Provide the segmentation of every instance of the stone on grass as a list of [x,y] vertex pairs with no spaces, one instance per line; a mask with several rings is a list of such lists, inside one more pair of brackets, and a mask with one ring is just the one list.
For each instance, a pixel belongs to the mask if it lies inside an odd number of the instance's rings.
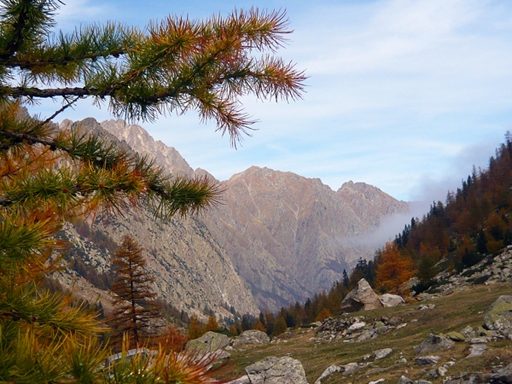
[[454,331],[453,331],[446,333],[446,337],[456,342],[462,342],[466,340],[466,337],[462,334],[458,332]]
[[455,343],[451,340],[447,338],[438,335],[430,334],[428,338],[421,343],[416,349],[416,354],[423,354],[432,352],[436,351],[445,350],[452,348]]
[[363,278],[358,283],[356,288],[349,292],[349,293],[343,300],[341,306],[341,310],[344,312],[353,312],[363,310],[370,310],[380,308],[382,307],[379,297],[372,289],[368,282]]
[[414,384],[414,381],[402,375],[399,380],[397,384]]
[[495,330],[501,333],[506,334],[512,332],[512,296],[508,295],[502,295],[493,303],[488,311],[485,315],[484,320],[484,328],[488,330]]
[[474,344],[470,346],[470,353],[466,358],[478,357],[483,355],[486,351],[488,348],[486,344]]
[[386,348],[375,351],[374,353],[373,353],[375,357],[375,360],[379,360],[384,358],[390,355],[393,351],[393,349],[389,348]]
[[347,330],[347,331],[349,334],[362,329],[366,326],[366,323],[364,322],[356,322],[351,325],[350,326]]
[[307,384],[305,372],[303,367],[300,361],[287,356],[279,358],[275,357],[268,357],[260,361],[249,366],[245,369],[251,384],[288,384],[292,383],[297,384]]
[[327,368],[315,382],[314,384],[321,384],[322,381],[328,377],[336,373],[343,372],[344,370],[344,368],[340,366],[334,365],[332,365]]
[[229,342],[229,338],[226,335],[209,331],[200,337],[194,340],[190,340],[187,344],[188,349],[198,354],[204,354],[213,352],[221,349],[227,346]]
[[438,363],[441,358],[440,356],[422,356],[415,358],[415,364],[418,365],[422,366],[429,365],[434,365]]
[[270,342],[269,336],[265,333],[261,331],[257,330],[247,330],[242,332],[239,336],[233,339],[232,344],[234,346],[252,344],[265,344]]
[[359,369],[359,365],[356,363],[349,363],[340,367],[344,368],[343,369],[343,374],[344,376],[348,376],[354,373]]
[[379,300],[381,303],[383,307],[394,307],[405,303],[404,299],[399,295],[391,294],[386,293],[380,296],[379,295]]

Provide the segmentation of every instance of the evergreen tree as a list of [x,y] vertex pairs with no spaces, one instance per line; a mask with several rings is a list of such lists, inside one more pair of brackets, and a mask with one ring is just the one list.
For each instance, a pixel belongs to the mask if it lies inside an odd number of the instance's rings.
[[344,287],[344,288],[348,289],[349,287],[349,279],[348,275],[345,268],[344,268],[342,278],[342,283]]
[[114,273],[114,280],[110,289],[115,295],[113,302],[114,308],[110,323],[112,327],[114,341],[120,341],[125,333],[129,335],[132,346],[137,347],[146,337],[155,335],[155,320],[161,319],[160,307],[155,300],[156,295],[150,286],[155,281],[145,270],[146,261],[142,254],[142,250],[133,237],[126,235],[121,246],[112,258],[112,262]]
[[275,321],[273,328],[272,335],[277,336],[286,332],[287,330],[287,324],[285,319],[283,316],[279,316]]
[[[60,131],[52,121],[64,110],[75,105],[79,99],[92,98],[99,104],[106,102],[114,115],[133,120],[151,121],[165,111],[181,113],[194,108],[204,120],[214,119],[220,132],[227,132],[234,145],[252,123],[241,108],[239,98],[247,94],[255,94],[258,98],[293,99],[301,95],[304,75],[274,55],[287,33],[285,15],[281,12],[237,11],[225,18],[216,17],[203,21],[169,17],[142,30],[115,24],[83,26],[69,34],[52,34],[55,13],[62,2],[55,0],[0,0],[0,347],[0,381],[13,382],[96,382],[101,372],[97,369],[109,351],[98,344],[98,332],[103,330],[94,313],[70,305],[72,297],[38,288],[45,275],[54,269],[66,244],[54,237],[65,220],[108,212],[120,213],[129,208],[145,205],[152,209],[156,217],[166,220],[176,214],[191,214],[214,205],[219,197],[219,186],[204,178],[184,178],[167,176],[147,159],[133,155],[79,129]],[[62,100],[62,106],[52,115],[41,119],[30,116],[24,108],[40,99]]]

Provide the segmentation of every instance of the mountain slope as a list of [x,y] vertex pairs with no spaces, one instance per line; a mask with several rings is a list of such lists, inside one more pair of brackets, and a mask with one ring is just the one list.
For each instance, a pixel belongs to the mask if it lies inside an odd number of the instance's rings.
[[[397,201],[376,188],[362,183],[353,184],[353,188],[348,193],[346,188],[336,193],[318,179],[310,179],[288,172],[273,171],[267,168],[252,167],[222,183],[226,190],[224,197],[226,203],[211,215],[206,215],[205,221],[212,234],[227,251],[240,274],[250,285],[260,307],[267,307],[274,310],[295,301],[303,301],[317,292],[331,287],[334,281],[341,280],[343,269],[348,270],[359,257],[367,258],[372,257],[375,249],[354,245],[354,237],[372,233],[384,216],[408,210],[407,203]],[[370,199],[379,210],[369,204]],[[368,211],[364,210],[363,205],[368,206]]]
[[[317,179],[310,179],[288,172],[273,171],[267,168],[252,167],[221,183],[226,191],[223,196],[223,204],[195,218],[173,221],[173,228],[160,228],[164,233],[152,236],[145,229],[137,227],[137,220],[132,221],[141,240],[150,240],[151,248],[161,239],[168,239],[167,231],[180,229],[175,235],[182,241],[187,238],[187,226],[194,233],[202,232],[211,246],[201,257],[209,258],[210,253],[222,254],[222,260],[229,259],[230,265],[249,286],[259,308],[277,309],[295,301],[302,301],[319,291],[330,288],[335,280],[340,280],[344,269],[349,270],[360,257],[369,258],[374,255],[374,248],[359,246],[362,242],[353,240],[372,233],[383,219],[393,214],[407,211],[408,204],[394,199],[376,188],[363,183],[346,183],[337,193]],[[101,127],[92,119],[85,119],[81,125],[92,126],[108,135],[112,135],[137,152],[154,158],[156,163],[174,175],[208,175],[207,171],[199,170],[193,171],[176,150],[156,141],[142,127],[126,124],[123,120],[101,122]],[[189,241],[188,248],[175,252],[177,244],[165,246],[165,253],[195,254],[193,241]],[[187,298],[187,306],[203,298],[191,293],[179,294]],[[177,286],[168,281],[163,290],[168,295]],[[116,226],[106,226],[104,231],[116,233]],[[229,275],[216,277],[222,280],[237,280]],[[187,274],[183,272],[182,276],[194,280],[193,274]],[[198,285],[198,290],[208,291],[203,285]],[[240,311],[244,307],[240,304],[236,309]],[[235,302],[232,296],[229,302]]]
[[[229,310],[231,306],[236,312],[256,315],[258,311],[253,297],[245,283],[236,272],[230,258],[211,235],[203,222],[196,217],[173,218],[167,222],[157,220],[145,209],[128,212],[124,212],[124,216],[104,217],[96,221],[93,230],[101,232],[108,238],[107,242],[120,244],[124,235],[131,234],[144,249],[144,255],[147,260],[148,272],[157,277],[154,288],[159,297],[179,309],[193,314],[202,315],[205,308],[213,311],[222,317],[231,316]],[[101,246],[90,237],[82,236],[71,226],[67,226],[65,234],[75,245],[71,253],[80,257],[86,265],[94,268],[99,272],[108,272],[109,262],[111,251]],[[160,166],[170,166],[175,173],[186,174],[190,169],[184,160],[174,150],[161,146],[139,129],[134,130],[126,129],[127,133],[133,133],[140,143],[149,146]],[[87,119],[79,123],[91,133],[99,133],[106,138],[115,139],[93,119]],[[62,127],[70,126],[70,122],[63,122]],[[154,148],[161,148],[161,153]]]

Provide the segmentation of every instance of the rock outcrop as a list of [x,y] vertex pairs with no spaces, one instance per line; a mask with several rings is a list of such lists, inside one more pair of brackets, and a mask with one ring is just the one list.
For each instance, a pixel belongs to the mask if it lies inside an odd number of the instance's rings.
[[279,358],[275,357],[268,357],[258,362],[247,367],[245,370],[249,379],[249,383],[254,384],[288,384],[292,383],[297,384],[308,384],[303,366],[298,360],[287,356]]
[[231,345],[233,346],[253,344],[265,344],[270,342],[269,336],[265,333],[261,331],[257,330],[248,330],[243,332],[237,337],[232,340]]
[[363,310],[370,310],[379,308],[383,306],[383,305],[379,299],[379,297],[373,290],[367,281],[363,277],[357,284],[356,288],[355,288],[347,294],[343,300],[341,306],[341,310],[344,312],[353,312]]
[[200,337],[196,339],[190,340],[187,344],[187,349],[193,352],[201,355],[214,352],[222,349],[229,345],[229,339],[226,335],[210,331]]
[[483,327],[486,329],[496,331],[508,338],[512,338],[512,296],[508,295],[503,295],[498,298],[492,305],[485,315]]

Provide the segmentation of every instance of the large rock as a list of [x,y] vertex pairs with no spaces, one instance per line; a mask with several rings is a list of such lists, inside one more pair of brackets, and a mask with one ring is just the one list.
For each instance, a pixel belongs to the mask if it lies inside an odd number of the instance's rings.
[[344,370],[344,368],[337,365],[330,365],[315,382],[314,384],[321,384],[324,379],[331,376],[336,373],[345,371]]
[[398,305],[403,304],[405,303],[404,299],[399,295],[391,294],[387,294],[387,293],[380,296],[379,295],[379,300],[381,303],[383,307],[394,307]]
[[256,363],[249,366],[245,369],[248,377],[251,384],[308,384],[303,366],[298,360],[286,356],[281,358],[273,357],[268,357]]
[[512,383],[512,363],[507,366],[499,370],[495,373],[489,375],[490,377],[488,378],[490,378],[489,382],[494,383]]
[[266,333],[258,330],[248,330],[243,332],[231,342],[233,346],[249,344],[265,344],[271,341],[269,337]]
[[447,338],[438,335],[430,334],[428,338],[421,343],[416,349],[416,354],[422,354],[429,353],[442,350],[446,350],[453,347],[455,344],[455,342]]
[[420,366],[431,365],[436,365],[441,359],[441,357],[439,356],[421,356],[416,358],[415,359],[415,364]]
[[229,339],[226,335],[213,332],[209,331],[202,336],[196,339],[189,341],[187,345],[188,349],[197,353],[201,355],[204,354],[214,352],[221,349],[226,347],[229,343]]
[[484,320],[484,327],[485,329],[498,331],[504,335],[508,335],[512,334],[512,296],[508,295],[502,295],[493,303],[488,311],[485,315]]
[[379,299],[379,297],[372,289],[368,282],[363,278],[358,282],[357,287],[350,292],[343,300],[341,306],[341,310],[344,312],[351,312],[363,310],[370,310],[383,307],[383,306]]

